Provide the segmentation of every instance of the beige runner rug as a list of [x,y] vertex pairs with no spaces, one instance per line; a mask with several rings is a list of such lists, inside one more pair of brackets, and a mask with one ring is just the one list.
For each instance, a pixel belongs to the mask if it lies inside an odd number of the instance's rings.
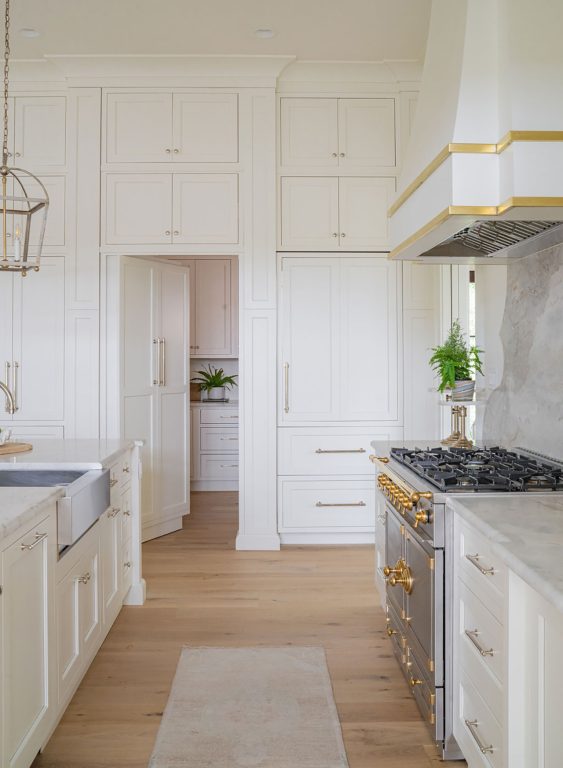
[[182,652],[150,762],[150,768],[348,768],[339,722],[324,652],[320,647],[283,647],[279,648],[185,648]]

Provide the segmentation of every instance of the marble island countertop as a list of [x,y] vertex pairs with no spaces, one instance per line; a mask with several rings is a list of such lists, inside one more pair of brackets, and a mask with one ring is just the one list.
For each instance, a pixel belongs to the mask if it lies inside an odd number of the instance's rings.
[[449,496],[446,505],[486,537],[489,545],[508,567],[537,592],[563,612],[563,501],[563,494],[542,494],[529,493],[516,495],[512,494]]
[[9,455],[0,455],[0,471],[8,465],[15,465],[22,469],[45,469],[60,468],[80,470],[99,469],[106,467],[123,452],[135,444],[133,440],[116,440],[79,439],[75,440],[53,439],[33,439],[33,451]]
[[34,518],[38,512],[64,495],[64,489],[60,487],[49,487],[45,488],[31,487],[27,488],[17,487],[0,487],[0,541],[7,537],[19,528],[24,526]]

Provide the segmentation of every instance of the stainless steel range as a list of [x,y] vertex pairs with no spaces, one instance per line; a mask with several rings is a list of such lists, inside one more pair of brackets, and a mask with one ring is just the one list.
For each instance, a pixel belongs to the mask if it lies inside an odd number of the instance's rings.
[[386,566],[382,569],[386,583],[387,629],[395,654],[419,707],[445,760],[459,759],[463,757],[452,734],[453,693],[451,689],[452,615],[453,611],[452,584],[447,575],[453,573],[451,543],[453,535],[451,521],[446,512],[446,496],[451,493],[482,493],[563,492],[563,465],[555,460],[523,449],[508,450],[498,447],[473,449],[459,448],[397,448],[390,449],[389,456],[370,456],[378,471],[377,486],[385,498],[386,518]]

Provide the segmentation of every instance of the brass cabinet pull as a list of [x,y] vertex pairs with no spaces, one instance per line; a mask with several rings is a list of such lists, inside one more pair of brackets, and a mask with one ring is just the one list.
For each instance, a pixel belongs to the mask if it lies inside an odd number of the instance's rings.
[[423,681],[412,676],[410,676],[409,679],[409,683],[412,689],[418,685],[422,685]]
[[482,754],[488,754],[493,753],[494,749],[492,745],[484,745],[481,740],[476,730],[479,724],[477,720],[471,720],[465,719],[465,724],[470,732]]
[[367,452],[364,448],[352,449],[325,449],[319,448],[315,450],[315,454],[357,454],[355,453],[362,454]]
[[220,468],[238,468],[238,464],[232,464],[226,465],[222,464],[221,463]]
[[89,582],[91,578],[91,574],[88,572],[83,575],[78,577],[77,578],[78,583],[85,584]]
[[114,477],[115,478],[111,478],[109,483],[110,487],[114,487],[118,482],[118,479]]
[[35,540],[30,544],[21,543],[20,550],[25,550],[29,551],[32,550],[39,544],[47,538],[48,534],[46,533],[43,534],[37,533],[35,535]]
[[326,503],[318,501],[315,506],[318,507],[366,507],[366,502],[362,501],[350,503]]
[[128,561],[124,563],[124,567],[129,568],[130,568],[132,564],[130,563],[132,562]]
[[287,413],[289,412],[289,363],[285,362],[283,366],[284,370],[284,412]]
[[123,513],[125,517],[126,516],[131,516],[131,511],[129,509],[125,509]]
[[165,343],[165,338],[159,338],[159,350],[160,354],[159,369],[159,386],[165,386],[166,382]]
[[238,437],[222,437],[221,436],[220,441],[238,441]]
[[17,412],[19,409],[19,375],[19,362],[14,360],[13,365],[13,388],[14,408],[14,412]]
[[160,379],[160,372],[159,341],[161,341],[157,338],[153,338],[153,347],[156,346],[156,351],[154,357],[156,369],[155,375],[153,379],[153,386],[158,386]]
[[[6,413],[13,414],[15,411],[15,404],[13,401],[13,393],[12,396],[12,401],[6,393],[6,402],[5,409]],[[8,389],[10,389],[10,381],[11,363],[8,361],[6,361],[5,366],[5,384]]]
[[480,634],[477,629],[473,630],[467,630],[467,629],[463,631],[467,637],[468,637],[480,654],[481,656],[485,657],[494,655],[494,648],[486,649],[479,643],[478,638]]
[[112,507],[108,510],[107,514],[108,518],[112,518],[116,517],[119,513],[121,508],[117,507]]
[[122,467],[122,472],[124,473],[128,473],[130,472],[130,468],[128,464],[124,464],[123,469]]
[[480,558],[479,554],[471,555],[466,553],[466,559],[470,562],[484,575],[494,575],[496,571],[494,567],[487,567],[483,566],[480,562]]

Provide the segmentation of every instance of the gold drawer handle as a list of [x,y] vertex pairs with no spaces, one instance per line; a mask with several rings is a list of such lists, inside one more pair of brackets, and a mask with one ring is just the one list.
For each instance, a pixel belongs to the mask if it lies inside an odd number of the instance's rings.
[[369,458],[372,463],[376,463],[378,461],[385,464],[389,463],[389,458],[387,457],[378,457],[374,455],[370,455]]
[[415,688],[416,686],[424,684],[423,683],[423,681],[414,677],[410,676],[409,681],[411,688]]
[[29,551],[32,550],[39,544],[47,538],[48,534],[46,533],[42,534],[36,533],[35,536],[35,540],[30,544],[26,544],[22,543],[20,549]]
[[367,452],[364,448],[354,449],[325,449],[319,448],[315,450],[315,454],[362,454]]
[[118,479],[116,478],[112,478],[109,483],[110,487],[114,487],[118,482]]
[[479,643],[478,638],[480,634],[477,629],[473,630],[467,630],[467,629],[463,631],[467,637],[468,637],[480,654],[480,655],[484,657],[489,656],[493,656],[495,652],[493,648],[486,649]]
[[88,571],[87,573],[81,576],[77,577],[77,581],[82,584],[86,584],[90,581],[91,577],[91,575]]
[[108,510],[107,514],[108,518],[114,518],[118,515],[120,511],[120,507],[113,507]]
[[493,753],[494,749],[492,745],[484,745],[480,739],[478,735],[476,730],[479,724],[477,720],[471,720],[465,719],[465,725],[466,725],[482,754],[488,754]]
[[484,575],[494,575],[496,571],[494,567],[487,567],[483,566],[480,562],[480,558],[479,554],[471,555],[466,553],[466,559],[470,562]]
[[348,503],[326,503],[318,501],[315,506],[324,508],[325,507],[365,507],[366,503],[362,501],[358,502]]

